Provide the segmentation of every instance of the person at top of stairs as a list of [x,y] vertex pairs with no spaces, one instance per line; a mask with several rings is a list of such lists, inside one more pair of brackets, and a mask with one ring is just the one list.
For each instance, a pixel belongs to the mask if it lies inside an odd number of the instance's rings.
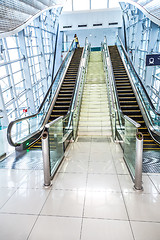
[[74,38],[75,44],[75,48],[77,48],[79,44],[79,41],[77,35],[75,33]]

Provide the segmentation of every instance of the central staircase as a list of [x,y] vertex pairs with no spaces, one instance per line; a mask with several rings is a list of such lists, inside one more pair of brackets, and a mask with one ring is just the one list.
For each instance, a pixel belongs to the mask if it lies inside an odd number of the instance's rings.
[[104,136],[110,137],[111,135],[111,130],[109,113],[109,109],[107,95],[107,91],[105,79],[105,74],[103,69],[103,65],[101,57],[101,52],[97,51],[98,52],[91,52],[90,55],[90,60],[89,60],[87,76],[86,81],[84,88],[81,108],[79,125],[78,132],[78,136],[103,137],[101,136],[106,137]]

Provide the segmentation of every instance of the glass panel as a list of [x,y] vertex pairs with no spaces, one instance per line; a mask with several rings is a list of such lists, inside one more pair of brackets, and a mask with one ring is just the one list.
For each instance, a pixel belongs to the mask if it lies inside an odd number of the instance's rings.
[[63,150],[63,144],[62,140],[63,136],[63,123],[61,118],[59,121],[52,125],[49,129],[49,139],[50,157],[50,172],[51,176],[52,176],[60,162],[62,160],[64,151]]
[[10,59],[11,61],[14,60],[19,59],[18,50],[16,49],[10,49],[12,50],[8,50]]
[[84,10],[89,10],[90,6],[89,5],[89,0],[80,0],[82,1],[73,0],[73,10],[77,11]]
[[109,0],[109,8],[120,7],[119,2],[119,0]]
[[151,125],[154,130],[160,133],[160,116],[155,112],[151,106],[151,104],[143,87],[136,73],[133,68],[133,67],[130,62],[126,56],[125,52],[119,39],[117,39],[117,45],[121,54],[121,56],[124,60],[128,69],[132,79],[135,87],[138,93],[138,95],[141,101],[145,112],[149,120]]
[[16,62],[11,64],[12,71],[13,73],[21,70],[20,62]]
[[4,100],[5,104],[9,102],[12,98],[11,91],[11,89],[7,89],[9,90],[5,91],[5,93],[3,97],[4,97]]
[[0,116],[0,144],[1,142],[0,151],[0,160],[5,154],[5,150],[4,141],[5,143],[4,138],[4,133],[3,135],[4,129],[2,125],[2,119]]
[[17,37],[7,37],[6,40],[8,48],[12,46],[12,48],[16,48],[17,47],[16,38]]
[[64,13],[66,11],[72,11],[72,0],[67,0],[66,3],[66,5],[65,3],[63,9]]
[[100,9],[107,8],[107,0],[97,0],[99,1],[95,0],[91,0],[91,9]]
[[[57,75],[53,84],[50,90],[50,92],[47,96],[43,105],[43,106],[40,111],[39,114],[34,117],[33,116],[30,118],[26,120],[23,120],[17,123],[13,126],[11,134],[12,138],[12,139],[15,143],[19,143],[27,137],[32,133],[38,130],[42,124],[50,107],[53,98],[56,93],[57,86],[58,86],[63,75],[69,60],[73,49],[73,45],[72,43],[71,49],[65,60],[61,69]],[[33,90],[35,91],[34,97],[34,99],[37,103],[37,98],[36,100],[37,95],[37,91]],[[36,89],[36,86],[33,88]]]
[[124,158],[133,176],[135,176],[135,161],[136,145],[136,138],[137,128],[135,126],[125,119],[125,134],[123,146],[124,152]]

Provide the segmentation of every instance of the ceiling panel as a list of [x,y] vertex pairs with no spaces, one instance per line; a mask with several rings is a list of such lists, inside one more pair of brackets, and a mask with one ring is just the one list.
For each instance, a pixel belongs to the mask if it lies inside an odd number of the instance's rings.
[[36,14],[41,11],[49,7],[53,6],[57,4],[61,4],[65,1],[63,0],[0,0],[0,33],[7,32],[15,29],[27,21],[28,19]]

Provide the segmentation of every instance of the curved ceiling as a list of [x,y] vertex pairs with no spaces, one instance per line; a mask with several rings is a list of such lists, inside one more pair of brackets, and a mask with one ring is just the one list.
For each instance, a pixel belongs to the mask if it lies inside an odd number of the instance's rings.
[[155,22],[156,24],[160,25],[160,0],[125,0],[121,2],[127,2],[133,5],[134,5],[142,11],[147,17],[151,19],[151,21]]
[[10,31],[15,29],[26,22],[29,19],[43,10],[56,5],[59,4],[63,4],[64,2],[64,0],[0,0],[0,33],[2,33]]

